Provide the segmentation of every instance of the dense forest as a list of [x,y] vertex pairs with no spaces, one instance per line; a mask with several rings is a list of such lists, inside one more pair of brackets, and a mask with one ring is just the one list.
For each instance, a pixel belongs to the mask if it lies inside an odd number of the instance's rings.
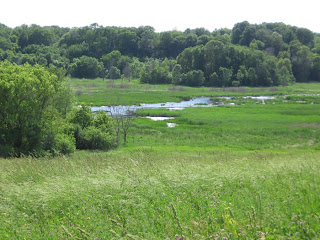
[[157,33],[152,27],[146,26],[137,28],[105,27],[94,24],[86,27],[69,29],[56,26],[41,27],[37,25],[23,25],[12,29],[0,23],[0,61],[6,60],[19,65],[26,63],[62,68],[73,77],[84,78],[94,78],[98,77],[114,79],[121,78],[139,78],[144,83],[171,83],[192,86],[264,86],[287,85],[295,82],[320,81],[320,36],[307,29],[290,26],[282,23],[275,23],[251,24],[245,21],[237,24],[231,29],[221,29],[211,32],[203,28],[188,29],[183,32],[179,31],[169,31]]

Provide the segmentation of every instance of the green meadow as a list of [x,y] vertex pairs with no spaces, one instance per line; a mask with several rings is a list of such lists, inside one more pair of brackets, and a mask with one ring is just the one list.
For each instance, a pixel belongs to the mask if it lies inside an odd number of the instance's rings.
[[[114,81],[98,79],[70,79],[76,102],[93,106],[178,101],[198,96],[208,96],[215,98],[222,96],[233,96],[217,107],[202,107],[173,111],[161,109],[139,110],[129,130],[128,142],[108,152],[98,151],[78,151],[71,155],[52,158],[18,158],[0,159],[0,235],[2,239],[318,239],[320,235],[320,111],[319,103],[320,83],[314,83],[272,88],[196,88],[167,85],[153,85],[139,84],[137,80],[118,80]],[[251,95],[275,95],[276,99],[263,101],[241,97]],[[152,121],[144,116],[167,116],[175,118],[163,121]],[[168,122],[177,124],[172,129],[167,126]]]

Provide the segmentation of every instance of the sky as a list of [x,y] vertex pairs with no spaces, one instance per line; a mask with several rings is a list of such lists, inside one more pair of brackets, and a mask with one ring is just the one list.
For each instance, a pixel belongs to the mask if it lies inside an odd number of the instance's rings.
[[93,23],[97,23],[103,26],[135,27],[144,26],[153,26],[157,32],[172,30],[178,30],[183,31],[188,28],[192,29],[202,27],[212,31],[216,29],[225,28],[232,29],[235,24],[242,21],[247,21],[252,24],[259,24],[265,22],[282,22],[289,25],[307,28],[314,32],[320,33],[320,16],[319,12],[320,0],[306,0],[302,1],[286,0],[195,0],[108,0],[27,0],[2,0],[1,4],[0,19],[0,23],[12,28],[24,24],[36,24],[42,26],[47,26],[56,25],[62,27],[79,27],[88,26]]

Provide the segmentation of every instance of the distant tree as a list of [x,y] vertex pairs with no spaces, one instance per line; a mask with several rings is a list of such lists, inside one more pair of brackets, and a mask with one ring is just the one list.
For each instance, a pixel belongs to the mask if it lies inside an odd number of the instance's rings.
[[250,67],[248,70],[247,82],[248,82],[250,86],[257,86],[257,79],[256,70],[254,68]]
[[312,70],[313,59],[313,55],[309,48],[306,46],[302,45],[299,41],[295,40],[290,43],[290,56],[292,64],[292,70],[295,77],[298,82],[304,82],[308,81]]
[[113,66],[112,66],[109,71],[108,76],[109,79],[119,79],[121,77],[121,73],[119,69]]
[[249,46],[252,40],[256,38],[256,28],[252,25],[248,25],[244,30],[241,35],[240,41],[239,42],[240,44],[245,46]]
[[182,71],[181,65],[177,64],[176,64],[173,69],[172,74],[172,83],[176,84],[180,84],[181,82],[181,69]]
[[132,62],[130,64],[130,74],[132,78],[139,78],[140,76],[141,69],[145,66],[144,65],[142,62],[140,62],[138,58],[133,58]]
[[239,83],[238,85],[239,85],[244,82],[245,74],[241,71],[243,70],[239,69],[236,75],[236,78]]
[[66,54],[68,58],[72,60],[74,58],[78,58],[84,55],[87,55],[89,50],[89,45],[85,43],[81,43],[83,44],[78,44],[72,45],[67,49]]
[[141,31],[140,35],[140,39],[138,43],[138,48],[139,50],[138,55],[141,57],[152,57],[152,56],[154,53],[156,46],[157,34],[153,31],[155,31],[154,28],[150,27],[139,27],[140,32]]
[[164,67],[156,67],[150,72],[149,83],[154,84],[167,84],[172,82],[172,77],[169,71]]
[[205,75],[206,77],[210,76],[213,72],[218,72],[220,67],[223,66],[227,66],[226,55],[226,49],[225,44],[219,41],[213,40],[212,40],[205,45],[204,51],[205,71]]
[[210,41],[213,40],[212,36],[208,35],[202,35],[198,37],[197,41],[197,45],[204,45]]
[[32,25],[29,29],[28,40],[28,44],[32,44],[43,45],[47,46],[51,45],[57,41],[58,40],[58,36],[56,36],[54,32],[50,29],[41,27],[36,25]]
[[69,66],[68,72],[74,77],[83,78],[94,78],[98,77],[103,69],[103,64],[101,63],[96,59],[91,57],[83,56],[82,57],[74,59],[73,63]]
[[[250,24],[246,21],[239,23],[235,24],[235,25],[232,30],[231,40],[233,44],[238,44],[242,38],[243,34],[243,33],[245,30]],[[249,37],[247,40],[249,41]],[[250,41],[251,42],[252,38]]]
[[215,71],[214,74],[213,72],[208,80],[207,79],[206,86],[220,86],[219,79],[219,77]]
[[225,87],[231,84],[232,72],[232,70],[227,68],[221,67],[219,69],[219,85],[223,87]]
[[203,72],[200,70],[194,70],[187,73],[181,75],[181,83],[182,85],[193,86],[202,86],[205,80]]
[[300,42],[305,45],[310,47],[311,49],[314,45],[314,33],[311,31],[307,29],[303,28],[298,28],[296,32],[297,37]]
[[124,30],[124,31],[119,33],[118,36],[118,48],[120,52],[124,55],[136,56],[138,51],[138,38],[135,32],[128,30]]
[[320,82],[320,56],[318,55],[317,54],[314,58],[313,63],[313,67],[311,72],[311,76],[310,77],[312,81],[316,81]]

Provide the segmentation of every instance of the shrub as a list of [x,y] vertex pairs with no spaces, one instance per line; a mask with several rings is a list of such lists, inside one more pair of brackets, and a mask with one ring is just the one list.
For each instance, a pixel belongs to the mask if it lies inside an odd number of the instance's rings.
[[90,108],[86,106],[81,106],[74,109],[70,117],[69,121],[73,124],[72,129],[68,131],[73,133],[76,144],[76,149],[96,149],[107,150],[115,146],[115,142],[114,123],[113,119],[107,115],[104,111],[99,111],[95,113],[92,113]]
[[55,152],[59,154],[69,154],[74,152],[76,148],[75,145],[75,138],[72,136],[64,134],[59,134],[58,136],[57,134],[54,150],[55,148]]
[[79,137],[77,148],[80,149],[94,149],[107,150],[111,149],[114,145],[114,137],[110,134],[94,126],[91,126],[84,129],[80,132]]

